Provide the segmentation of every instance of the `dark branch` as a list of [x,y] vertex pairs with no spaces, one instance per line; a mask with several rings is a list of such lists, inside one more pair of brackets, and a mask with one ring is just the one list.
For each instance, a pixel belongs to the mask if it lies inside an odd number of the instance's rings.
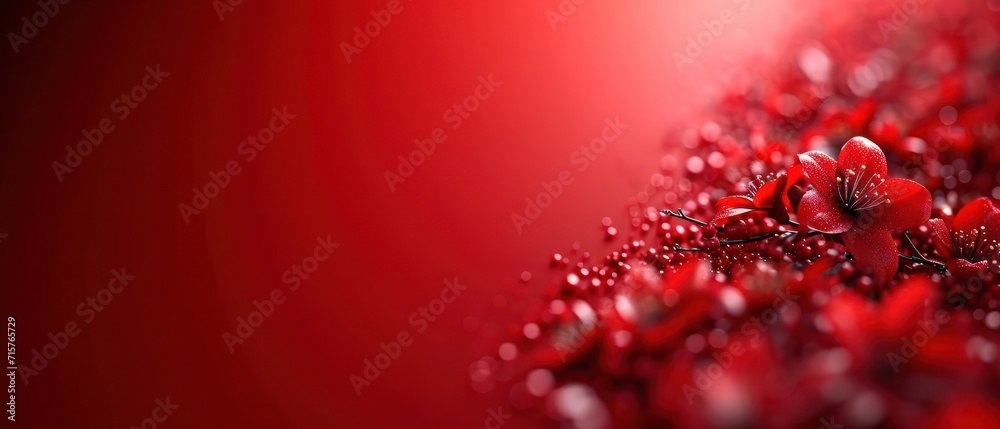
[[761,235],[742,239],[723,240],[719,240],[720,244],[727,245],[733,245],[744,244],[761,241],[770,238],[778,236],[789,232],[791,231],[777,231],[775,232]]
[[930,260],[923,255],[912,241],[907,231],[903,231],[903,237],[905,241],[914,254],[914,256],[909,256],[901,254],[898,255],[900,259],[911,262],[930,266],[938,270],[943,276],[948,274],[947,266],[941,262]]
[[682,209],[678,208],[677,212],[674,212],[668,209],[664,209],[659,213],[666,215],[679,218],[696,224],[700,226],[708,226],[708,223],[688,216],[684,213]]
[[899,258],[906,261],[925,265],[930,266],[936,269],[943,275],[949,274],[946,265],[942,263],[921,257],[910,256],[899,254]]
[[708,250],[703,248],[685,248],[677,244],[675,244],[673,248],[674,251],[685,252],[708,252]]

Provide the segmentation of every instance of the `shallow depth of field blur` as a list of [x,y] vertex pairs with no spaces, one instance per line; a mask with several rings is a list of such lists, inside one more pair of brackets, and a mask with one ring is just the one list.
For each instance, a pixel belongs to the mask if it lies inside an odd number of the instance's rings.
[[[977,241],[942,249],[927,225],[911,228],[912,249],[894,232],[907,261],[888,285],[878,285],[867,268],[849,261],[843,245],[820,235],[789,245],[793,230],[719,256],[710,229],[660,212],[668,208],[706,221],[715,217],[717,200],[754,189],[754,179],[788,171],[801,153],[816,150],[835,157],[850,138],[864,136],[883,150],[891,176],[919,182],[933,196],[933,217],[949,221],[978,197],[1000,198],[997,114],[1000,0],[793,1],[789,0],[559,0],[450,4],[381,0],[346,2],[42,2],[61,6],[27,42],[2,48],[3,142],[0,146],[0,317],[17,317],[18,365],[34,365],[39,374],[18,378],[18,423],[28,427],[131,427],[148,418],[155,400],[168,398],[182,407],[161,427],[257,427],[750,428],[1000,427],[998,336],[1000,317],[990,270],[976,283],[960,282],[912,256],[917,252],[943,264],[949,253],[985,253]],[[76,312],[122,267],[137,279],[92,319]],[[4,30],[16,34],[41,10],[38,1],[5,2]],[[54,167],[106,120],[115,127],[68,172]],[[246,336],[248,320],[277,289],[288,298]],[[146,96],[125,118],[110,105],[137,86]],[[724,234],[774,229],[774,222],[730,223]],[[170,74],[152,91],[140,88],[149,66]],[[64,349],[51,340],[70,322],[83,328]],[[249,156],[247,139],[263,130],[274,139]],[[270,129],[276,110],[294,115],[280,132]],[[318,242],[339,244],[322,262],[313,257]],[[215,179],[230,166],[240,167],[223,186]],[[309,277],[289,281],[305,260]]]
[[[1000,308],[997,217],[960,210],[1000,197],[1000,65],[1000,2],[967,1],[953,2],[844,2],[774,8],[785,12],[759,16],[768,44],[731,25],[753,5],[737,2],[699,24],[666,61],[683,76],[697,75],[685,96],[692,114],[663,120],[671,125],[660,153],[647,162],[660,167],[620,211],[610,210],[591,237],[602,237],[611,248],[580,245],[550,254],[542,274],[526,271],[497,306],[510,310],[503,328],[476,343],[485,356],[469,366],[469,381],[476,392],[505,396],[518,411],[573,428],[634,427],[867,427],[997,427],[1000,423]],[[774,219],[738,220],[718,224],[719,234],[739,234],[739,228],[754,230],[749,240],[719,240],[700,219],[720,219],[712,204],[724,197],[749,192],[796,165],[797,154],[818,151],[836,157],[842,145],[856,135],[869,139],[884,152],[890,176],[910,179],[930,191],[931,217],[977,229],[967,236],[934,230],[930,223],[908,225],[906,235],[893,230],[901,262],[885,280],[837,237],[812,231],[809,239],[791,240],[800,224],[792,221],[780,230]],[[559,183],[552,182],[510,219],[525,229],[551,202]],[[866,191],[863,211],[890,202],[875,191]],[[877,189],[878,176],[851,189]],[[953,254],[978,263],[978,271]],[[758,240],[762,230],[778,239]],[[895,250],[888,257],[895,268]]]

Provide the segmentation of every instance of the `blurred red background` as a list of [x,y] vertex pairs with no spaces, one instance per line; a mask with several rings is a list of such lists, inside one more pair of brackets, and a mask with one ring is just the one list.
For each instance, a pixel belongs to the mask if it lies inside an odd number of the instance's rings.
[[[627,200],[637,195],[660,166],[666,136],[695,110],[749,46],[764,56],[777,49],[779,37],[800,14],[784,1],[584,2],[553,27],[547,12],[559,10],[558,0],[529,5],[494,3],[440,6],[406,1],[375,38],[347,62],[342,47],[389,2],[264,4],[68,2],[25,43],[3,48],[4,140],[0,155],[0,275],[3,317],[16,317],[18,365],[27,365],[69,321],[79,324],[81,333],[17,390],[17,423],[29,427],[129,427],[149,417],[159,397],[181,406],[163,425],[186,427],[479,427],[507,392],[474,393],[469,384],[468,365],[494,348],[508,314],[507,288],[529,270],[533,287],[547,282],[545,260],[577,243],[600,254],[600,220],[621,218]],[[349,379],[403,330],[415,340],[359,397]],[[287,300],[231,354],[223,337],[277,287],[287,293]],[[671,56],[728,7],[736,18],[690,67],[680,71]],[[575,180],[520,234],[510,218],[567,168]],[[51,165],[107,117],[116,128],[60,182]],[[416,333],[409,315],[438,296],[446,278],[469,287],[424,333]],[[414,173],[392,189],[384,176],[439,126],[449,135]],[[284,272],[313,253],[316,237],[328,237],[341,246],[293,293],[282,280]],[[178,208],[235,159],[241,171],[187,224]],[[77,309],[123,267],[136,278],[87,324]],[[276,107],[296,115],[251,162],[238,150],[242,141],[268,124]],[[475,92],[481,75],[502,83],[458,129],[451,129],[445,111]],[[573,154],[602,132],[607,118],[617,118],[629,127],[581,172]],[[148,65],[170,74],[121,120],[111,103],[142,82]],[[5,5],[3,30],[21,34],[24,18],[42,10],[36,1]],[[544,420],[519,414],[511,425],[522,428]]]

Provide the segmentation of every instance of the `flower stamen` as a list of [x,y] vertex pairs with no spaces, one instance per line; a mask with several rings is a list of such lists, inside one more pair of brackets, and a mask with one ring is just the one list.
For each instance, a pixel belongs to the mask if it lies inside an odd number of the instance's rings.
[[952,241],[959,257],[973,263],[981,261],[989,261],[996,258],[1000,244],[995,240],[991,239],[987,236],[985,226],[981,226],[968,232],[957,230],[952,232]]
[[860,174],[854,170],[848,169],[843,176],[837,177],[838,189],[838,194],[844,207],[848,210],[854,212],[867,211],[891,202],[887,191],[883,191],[886,181],[879,173],[868,174],[867,165],[862,165]]

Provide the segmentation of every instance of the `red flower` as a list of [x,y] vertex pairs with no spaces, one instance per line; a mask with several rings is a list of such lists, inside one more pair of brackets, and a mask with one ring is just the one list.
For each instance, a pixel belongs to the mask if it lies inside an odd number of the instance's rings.
[[[782,173],[776,176],[772,175],[765,177],[759,176],[748,184],[748,190],[746,194],[721,198],[716,204],[717,213],[713,221],[720,224],[726,219],[743,215],[757,213],[763,214],[779,221],[786,221],[790,218],[786,207],[788,198],[786,193],[789,187],[793,185],[801,174],[798,169],[791,169],[788,175]],[[789,175],[793,177],[790,181]]]
[[897,244],[890,232],[918,226],[928,220],[931,208],[931,195],[925,187],[911,180],[887,178],[887,166],[884,154],[878,146],[864,137],[854,137],[845,144],[837,160],[815,150],[797,156],[813,187],[801,199],[797,214],[802,224],[824,233],[841,235],[843,242],[857,261],[874,269],[877,283],[882,283],[895,275],[898,264]]
[[952,220],[932,219],[930,224],[938,239],[938,248],[942,256],[948,259],[948,268],[951,273],[965,277],[985,272],[991,262],[997,258],[1000,236],[1000,211],[990,199],[985,197],[977,199],[963,207]]

